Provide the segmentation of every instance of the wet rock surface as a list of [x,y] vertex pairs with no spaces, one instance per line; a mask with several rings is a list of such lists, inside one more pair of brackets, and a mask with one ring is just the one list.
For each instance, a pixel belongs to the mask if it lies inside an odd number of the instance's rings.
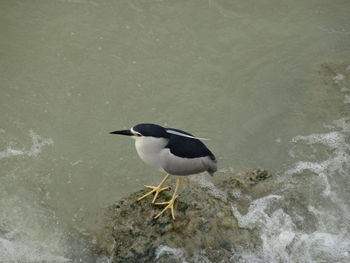
[[[199,176],[194,176],[183,186],[175,206],[175,222],[171,217],[170,210],[158,219],[154,219],[155,215],[161,211],[164,206],[151,204],[152,196],[140,201],[135,201],[147,191],[143,190],[134,193],[107,208],[101,216],[96,219],[91,230],[94,237],[95,251],[108,257],[111,262],[222,262],[228,262],[232,256],[232,249],[236,246],[253,246],[260,241],[254,234],[253,230],[239,227],[238,223],[232,213],[232,202],[236,202],[244,211],[246,204],[244,198],[239,202],[239,196],[247,194],[258,195],[264,195],[269,189],[273,183],[272,177],[264,170],[259,169],[242,173],[232,174],[224,181],[215,185]],[[158,201],[166,201],[171,198],[172,190],[160,194]]]

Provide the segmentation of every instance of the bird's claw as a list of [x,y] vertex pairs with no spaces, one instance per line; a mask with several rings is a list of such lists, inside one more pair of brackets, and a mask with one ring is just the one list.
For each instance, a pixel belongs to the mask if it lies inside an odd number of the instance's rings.
[[158,196],[160,192],[165,191],[170,189],[170,187],[166,187],[154,186],[145,185],[144,187],[149,189],[153,189],[152,190],[137,199],[139,201],[145,198],[154,193],[155,193],[154,197],[151,203],[154,203]]
[[159,213],[154,217],[156,219],[162,215],[166,210],[170,209],[171,210],[171,214],[174,221],[175,220],[174,205],[175,201],[179,195],[176,195],[172,197],[171,200],[170,200],[166,202],[158,202],[154,204],[159,205],[166,205],[166,207]]

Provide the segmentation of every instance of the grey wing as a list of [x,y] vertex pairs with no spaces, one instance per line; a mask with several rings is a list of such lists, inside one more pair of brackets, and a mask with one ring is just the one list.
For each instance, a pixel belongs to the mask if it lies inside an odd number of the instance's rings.
[[211,159],[209,156],[206,156],[194,158],[185,158],[176,156],[168,149],[164,149],[161,154],[163,162],[163,169],[167,172],[174,175],[188,175],[195,174],[207,171],[212,175],[217,169],[217,165],[216,160]]

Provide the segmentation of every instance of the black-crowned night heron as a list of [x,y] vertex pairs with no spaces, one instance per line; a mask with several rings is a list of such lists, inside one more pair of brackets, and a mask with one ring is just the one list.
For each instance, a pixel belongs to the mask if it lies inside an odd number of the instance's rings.
[[[207,171],[211,176],[217,169],[217,162],[215,157],[212,152],[208,149],[200,139],[186,132],[176,129],[163,127],[155,124],[143,123],[135,126],[128,130],[121,130],[110,132],[112,134],[131,136],[135,139],[135,147],[140,158],[146,163],[159,168],[167,173],[158,186],[151,186],[145,185],[146,188],[151,189],[151,191],[137,199],[141,200],[154,193],[152,203],[159,205],[167,205],[160,213],[155,216],[156,219],[163,214],[167,209],[171,209],[172,218],[175,219],[174,208],[174,203],[178,196],[177,192],[182,181],[181,176],[191,175]],[[176,187],[171,199],[166,202],[155,202],[160,192],[171,188],[163,186],[170,175],[177,175]]]

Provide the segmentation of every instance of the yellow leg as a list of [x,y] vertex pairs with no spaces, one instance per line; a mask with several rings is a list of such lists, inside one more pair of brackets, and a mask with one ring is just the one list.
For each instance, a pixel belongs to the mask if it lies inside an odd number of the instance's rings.
[[172,216],[173,220],[175,220],[174,205],[175,201],[178,197],[179,196],[177,193],[182,182],[182,177],[178,177],[176,183],[176,187],[172,197],[169,201],[165,202],[159,202],[154,204],[159,205],[166,205],[166,207],[159,213],[155,216],[155,219],[161,216],[166,210],[170,209],[171,211]]
[[154,193],[155,193],[154,197],[152,201],[152,203],[154,203],[158,196],[160,192],[170,189],[170,187],[164,187],[162,188],[163,185],[169,177],[171,175],[169,174],[168,173],[160,183],[158,186],[153,186],[145,185],[144,187],[152,190],[144,195],[137,199],[139,201]]

